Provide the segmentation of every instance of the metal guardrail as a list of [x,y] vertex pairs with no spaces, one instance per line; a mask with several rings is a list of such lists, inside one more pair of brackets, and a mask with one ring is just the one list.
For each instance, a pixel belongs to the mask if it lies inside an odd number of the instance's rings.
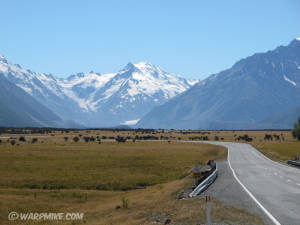
[[216,168],[211,175],[210,175],[195,188],[189,195],[190,198],[194,197],[198,195],[203,191],[212,183],[213,183],[216,178],[217,178],[218,174],[218,169],[216,165]]
[[288,164],[290,164],[296,166],[300,166],[300,161],[296,161],[288,160]]

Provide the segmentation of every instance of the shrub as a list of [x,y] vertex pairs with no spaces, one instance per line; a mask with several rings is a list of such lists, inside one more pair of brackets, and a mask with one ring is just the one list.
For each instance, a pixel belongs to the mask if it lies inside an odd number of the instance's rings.
[[271,140],[272,142],[273,139],[272,135],[268,134],[265,134],[264,140]]
[[90,137],[86,136],[84,137],[83,138],[86,143],[88,143],[90,141]]
[[64,137],[64,140],[67,141],[68,141],[69,138],[68,137]]
[[248,136],[248,134],[244,134],[246,135],[240,136],[236,139],[239,141],[239,140],[243,140],[249,142],[251,142],[253,139]]
[[13,147],[16,143],[16,141],[15,140],[11,140],[10,143]]
[[33,138],[31,142],[33,144],[37,142],[38,142],[38,138]]
[[293,137],[298,139],[300,142],[300,118],[299,116],[298,122],[294,124],[294,129],[293,127],[292,133]]
[[273,136],[276,140],[280,140],[280,136],[276,134],[273,135]]
[[26,140],[24,136],[20,136],[22,137],[19,137],[19,141],[24,142],[26,142]]
[[124,209],[128,209],[129,202],[127,198],[126,197],[122,197],[122,206]]
[[94,142],[96,140],[93,136],[88,139],[92,142]]
[[123,137],[119,136],[116,138],[116,140],[118,143],[122,142],[126,142],[127,139]]
[[73,139],[74,142],[78,142],[79,141],[79,137],[75,136]]

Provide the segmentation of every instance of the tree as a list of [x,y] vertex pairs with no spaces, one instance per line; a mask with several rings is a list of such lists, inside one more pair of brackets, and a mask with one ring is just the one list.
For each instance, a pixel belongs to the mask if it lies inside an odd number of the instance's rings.
[[298,122],[294,124],[294,129],[292,130],[292,134],[294,138],[297,138],[300,142],[300,116],[298,119]]
[[19,139],[19,141],[24,142],[26,142],[26,140],[24,136],[20,136]]
[[31,142],[33,144],[37,142],[38,142],[38,138],[33,138]]
[[79,141],[79,137],[75,136],[73,139],[74,142],[78,142]]
[[86,136],[84,137],[83,138],[86,143],[88,143],[90,141],[90,137]]
[[126,142],[127,139],[123,137],[119,136],[116,138],[116,140],[118,143],[122,142]]
[[92,142],[94,142],[96,139],[92,136],[88,139]]

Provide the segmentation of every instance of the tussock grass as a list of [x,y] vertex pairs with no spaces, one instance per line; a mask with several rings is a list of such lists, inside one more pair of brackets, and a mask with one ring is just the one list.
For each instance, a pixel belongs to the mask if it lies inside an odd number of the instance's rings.
[[100,145],[95,143],[71,143],[61,144],[28,144],[17,146],[0,146],[0,187],[5,188],[58,189],[77,189],[100,190],[127,190],[142,186],[147,186],[174,180],[184,177],[192,168],[194,164],[207,162],[210,159],[217,159],[224,158],[226,154],[226,150],[221,147],[192,143],[180,143],[174,142],[170,144],[166,142],[129,142],[123,143],[107,142]]
[[297,153],[298,155],[298,152],[300,156],[300,143],[299,141],[297,142],[285,142],[281,143],[275,142],[266,142],[253,145],[264,154],[268,157],[274,160],[279,161],[283,161],[285,162],[289,160],[294,160]]
[[[226,159],[226,148],[196,143],[181,143],[176,141],[179,137],[183,140],[189,140],[189,137],[197,135],[201,136],[208,135],[211,141],[217,135],[228,141],[234,139],[235,132],[221,132],[217,131],[207,134],[182,134],[175,131],[150,134],[152,135],[168,137],[171,142],[143,142],[130,140],[125,143],[106,142],[102,140],[100,145],[96,142],[85,143],[82,137],[87,136],[103,136],[112,137],[123,136],[148,135],[141,132],[129,131],[112,132],[108,131],[78,131],[67,133],[69,134],[57,132],[53,135],[26,135],[26,142],[19,142],[14,146],[5,142],[0,145],[0,224],[31,224],[72,225],[76,224],[103,225],[121,224],[125,225],[146,224],[154,224],[158,220],[163,221],[166,217],[170,218],[173,224],[205,224],[205,201],[199,198],[184,200],[178,200],[174,198],[176,192],[195,181],[187,175],[195,164],[204,164],[210,159]],[[262,224],[262,220],[257,216],[212,200],[212,218],[214,223],[228,222],[228,224]],[[10,211],[23,212],[84,212],[84,221],[8,221],[7,216]],[[72,139],[82,133],[80,140],[76,144]],[[30,145],[32,139],[38,136],[38,142]],[[145,189],[129,190],[141,186],[149,186]],[[64,140],[67,135],[68,141]]]
[[[0,209],[0,224],[26,225],[30,224],[69,225],[80,224],[99,225],[125,225],[156,224],[159,219],[162,225],[165,218],[170,218],[173,224],[184,224],[188,225],[205,224],[205,201],[203,197],[183,200],[178,200],[174,198],[174,193],[193,181],[190,177],[174,181],[149,187],[150,188],[131,191],[106,191],[84,190],[38,190],[26,189],[22,190],[18,189],[0,189],[0,196],[1,200]],[[253,225],[259,225],[263,224],[262,220],[257,216],[236,208],[226,205],[212,199],[212,223],[221,224],[226,221],[228,224]],[[19,220],[13,221],[8,221],[7,216],[10,211],[23,212],[58,212],[62,213],[73,212],[79,212],[84,213],[84,221],[23,221]],[[116,206],[121,206],[117,210]]]

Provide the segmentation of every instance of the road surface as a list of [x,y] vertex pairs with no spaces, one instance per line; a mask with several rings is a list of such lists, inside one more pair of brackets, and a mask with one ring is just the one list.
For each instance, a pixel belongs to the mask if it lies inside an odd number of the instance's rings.
[[233,173],[234,177],[259,208],[260,208],[273,224],[282,225],[300,225],[300,169],[288,166],[272,161],[266,157],[249,144],[222,142],[207,142],[211,144],[220,145],[228,147],[228,163]]

